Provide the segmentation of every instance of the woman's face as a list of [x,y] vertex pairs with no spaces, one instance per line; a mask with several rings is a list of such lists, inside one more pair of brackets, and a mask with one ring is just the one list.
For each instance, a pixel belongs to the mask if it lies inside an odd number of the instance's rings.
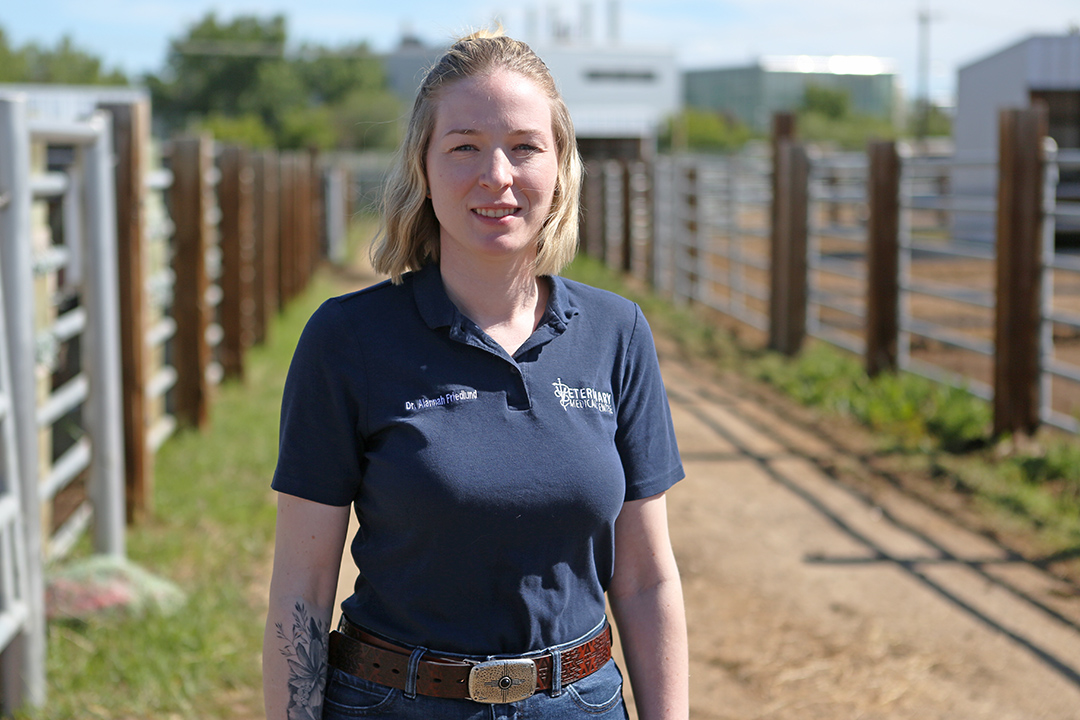
[[443,263],[456,260],[471,261],[535,257],[537,237],[551,206],[558,170],[558,160],[553,132],[549,99],[532,80],[511,71],[499,70],[490,75],[461,79],[444,88],[436,101],[434,128],[426,155],[428,187],[433,208],[440,225],[440,253]]

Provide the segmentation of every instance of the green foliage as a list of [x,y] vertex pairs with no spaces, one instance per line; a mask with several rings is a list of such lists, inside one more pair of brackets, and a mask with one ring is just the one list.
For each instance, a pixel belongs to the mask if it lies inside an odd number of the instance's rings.
[[402,133],[401,104],[397,97],[387,90],[374,92],[358,90],[347,94],[335,108],[333,118],[338,140],[338,146],[361,150],[384,150],[396,148],[400,141]]
[[209,132],[214,138],[226,142],[239,144],[252,148],[266,148],[273,147],[275,143],[275,136],[258,115],[250,114],[231,116],[214,112],[204,117],[197,124],[197,130]]
[[831,145],[843,150],[863,150],[869,141],[894,139],[898,134],[889,119],[853,113],[849,92],[810,84],[805,90],[802,105],[798,113],[798,136],[806,141]]
[[917,102],[909,123],[908,134],[917,137],[921,135],[928,137],[949,137],[952,133],[952,117],[946,111],[934,104],[924,107],[923,102]]
[[325,106],[291,108],[281,116],[281,128],[278,134],[278,143],[282,148],[295,149],[315,148],[321,150],[332,148],[335,143],[336,137],[331,110]]
[[70,37],[65,36],[52,48],[30,43],[20,48],[11,46],[5,33],[0,28],[0,82],[61,84],[126,85],[128,80],[120,70],[105,70],[101,60],[76,47]]
[[889,437],[896,447],[906,450],[927,450],[936,448],[950,452],[961,452],[986,443],[992,417],[989,404],[960,389],[949,387],[909,373],[884,373],[874,378],[868,378],[857,358],[822,343],[813,343],[795,359],[770,352],[750,366],[753,375],[779,388],[803,404],[851,416],[872,429]]
[[[224,22],[211,12],[188,29],[185,35],[172,41],[163,73],[147,77],[158,115],[170,131],[206,125],[205,117],[220,125],[220,118],[247,118],[254,115],[273,136],[273,144],[283,148],[358,149],[396,147],[398,137],[397,119],[402,111],[396,97],[389,91],[382,62],[362,43],[334,49],[316,45],[304,45],[296,55],[286,55],[287,29],[283,15],[264,18],[245,14]],[[252,129],[245,119],[243,128]]]
[[798,138],[811,142],[827,144],[842,150],[864,150],[868,142],[875,140],[889,140],[897,137],[897,132],[890,121],[872,116],[858,115],[850,115],[836,120],[817,112],[803,111],[798,116]]
[[753,138],[753,134],[745,125],[729,119],[722,114],[691,108],[687,108],[674,117],[669,119],[661,132],[659,143],[661,151],[679,150],[706,153],[720,153],[736,151]]
[[820,115],[831,120],[841,120],[847,118],[851,113],[851,102],[850,93],[845,90],[810,84],[805,88],[801,111]]

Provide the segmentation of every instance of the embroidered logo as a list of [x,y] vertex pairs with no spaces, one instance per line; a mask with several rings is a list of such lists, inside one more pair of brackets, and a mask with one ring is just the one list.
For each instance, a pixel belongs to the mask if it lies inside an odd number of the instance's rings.
[[555,387],[554,392],[565,411],[569,411],[571,407],[581,409],[592,409],[605,414],[614,414],[612,394],[589,387],[572,387],[564,383],[559,378],[551,384]]
[[421,397],[413,401],[405,401],[405,411],[414,411],[449,405],[462,402],[476,400],[478,399],[478,391],[474,389],[465,388],[451,391],[431,398],[425,397]]

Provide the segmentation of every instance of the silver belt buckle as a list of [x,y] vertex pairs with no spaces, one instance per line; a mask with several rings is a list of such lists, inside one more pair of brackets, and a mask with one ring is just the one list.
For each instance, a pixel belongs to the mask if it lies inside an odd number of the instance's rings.
[[528,698],[536,692],[537,682],[537,670],[535,662],[529,659],[503,659],[489,661],[476,664],[470,670],[468,686],[470,697],[473,701],[490,704],[500,704],[516,702]]

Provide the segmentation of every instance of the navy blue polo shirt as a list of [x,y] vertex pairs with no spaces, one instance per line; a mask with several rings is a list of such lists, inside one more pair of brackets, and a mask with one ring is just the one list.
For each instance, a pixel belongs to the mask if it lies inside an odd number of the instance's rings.
[[272,485],[279,491],[333,506],[354,505],[361,528],[351,545],[359,576],[343,611],[353,622],[400,642],[451,652],[474,654],[522,653],[582,637],[604,617],[606,592],[613,570],[613,525],[623,503],[665,492],[683,473],[651,334],[640,308],[620,296],[553,276],[547,310],[534,334],[511,356],[450,302],[437,265],[406,275],[400,285],[384,283],[325,302],[310,319],[296,349],[284,390],[278,463]]

